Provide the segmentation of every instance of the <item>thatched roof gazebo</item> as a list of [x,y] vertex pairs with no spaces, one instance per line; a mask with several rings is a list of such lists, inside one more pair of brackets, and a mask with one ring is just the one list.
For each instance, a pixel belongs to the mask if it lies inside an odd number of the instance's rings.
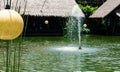
[[91,26],[97,26],[93,28],[97,28],[99,30],[97,31],[96,29],[96,31],[101,33],[101,34],[120,35],[120,0],[107,0],[104,4],[99,7],[90,17],[91,21],[91,25],[93,23],[95,24]]
[[[75,5],[76,5],[78,4],[74,1],[76,0],[12,0],[11,5],[11,9],[15,9],[16,10],[20,9],[20,13],[23,14],[25,10],[25,15],[36,16],[55,16],[66,17],[71,16],[72,11]],[[5,8],[6,0],[0,0],[0,9],[4,9]]]
[[[108,0],[94,12],[93,15],[89,16],[92,18],[103,18],[110,14],[111,12],[115,11],[117,14],[116,10],[120,9],[120,0]],[[118,12],[119,13],[120,15],[120,12]]]
[[[67,18],[73,16],[77,16],[77,12],[81,17],[84,17],[84,15],[79,7],[75,1],[76,0],[11,0],[11,9],[13,9],[17,11],[18,11],[22,16],[23,14],[26,19],[24,19],[24,20],[28,22],[26,26],[27,26],[27,29],[25,29],[25,34],[28,35],[62,35],[64,34],[63,29],[64,29]],[[6,4],[6,1],[8,0],[0,0],[0,9],[4,9]],[[74,9],[76,8],[79,11],[81,12],[78,12]],[[47,23],[49,24],[45,24],[45,21],[49,22]],[[28,19],[27,21],[27,17]]]

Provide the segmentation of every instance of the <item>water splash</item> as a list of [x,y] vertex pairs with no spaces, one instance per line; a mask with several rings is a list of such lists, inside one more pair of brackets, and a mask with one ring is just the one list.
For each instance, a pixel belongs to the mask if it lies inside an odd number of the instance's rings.
[[90,48],[84,47],[83,46],[81,50],[77,49],[79,48],[74,46],[72,47],[62,46],[64,47],[58,47],[51,49],[53,50],[65,52],[74,52],[87,53],[89,54],[98,52],[102,50],[104,49],[92,48],[88,47]]

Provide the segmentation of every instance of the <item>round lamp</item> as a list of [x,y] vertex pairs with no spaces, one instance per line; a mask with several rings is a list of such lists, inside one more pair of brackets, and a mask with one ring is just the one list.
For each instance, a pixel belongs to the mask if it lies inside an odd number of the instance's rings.
[[16,38],[22,33],[24,25],[23,19],[22,18],[16,11],[8,9],[3,9],[5,10],[1,10],[0,13],[0,39],[5,40],[11,40]]
[[86,28],[87,26],[87,24],[83,24],[83,27]]
[[45,20],[45,24],[48,24],[50,22],[47,20]]

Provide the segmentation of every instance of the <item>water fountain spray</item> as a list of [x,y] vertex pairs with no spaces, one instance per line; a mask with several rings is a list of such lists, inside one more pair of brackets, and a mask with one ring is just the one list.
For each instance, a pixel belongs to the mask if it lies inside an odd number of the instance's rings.
[[68,21],[66,25],[67,25],[67,37],[71,39],[70,40],[71,42],[78,41],[77,44],[78,42],[78,49],[82,49],[81,46],[81,25],[83,24],[84,18],[85,17],[82,11],[79,7],[78,5],[75,5],[72,10],[72,12],[71,16]]

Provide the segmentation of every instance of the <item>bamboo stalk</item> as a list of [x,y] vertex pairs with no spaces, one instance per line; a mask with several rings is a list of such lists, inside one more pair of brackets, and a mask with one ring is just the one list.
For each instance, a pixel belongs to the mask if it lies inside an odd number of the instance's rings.
[[9,72],[9,41],[6,41],[6,72]]
[[13,59],[13,72],[15,72],[16,68],[16,55],[17,57],[16,51],[16,47],[15,45],[13,56],[14,54]]
[[17,10],[17,8],[18,0],[16,1],[15,10]]
[[19,42],[18,53],[18,72],[20,72],[20,67],[21,61],[21,57],[22,53],[21,55],[22,51],[21,49],[22,47],[23,38],[21,34],[19,38]]
[[[25,21],[25,23],[23,35],[25,35],[27,29],[28,19],[29,21],[29,16],[25,16],[27,17],[23,16],[23,18]],[[24,37],[23,38],[24,40]]]
[[12,41],[11,39],[9,42],[9,68],[10,70],[12,66],[11,65],[11,54],[12,56],[11,51],[11,47],[12,43],[11,45]]

